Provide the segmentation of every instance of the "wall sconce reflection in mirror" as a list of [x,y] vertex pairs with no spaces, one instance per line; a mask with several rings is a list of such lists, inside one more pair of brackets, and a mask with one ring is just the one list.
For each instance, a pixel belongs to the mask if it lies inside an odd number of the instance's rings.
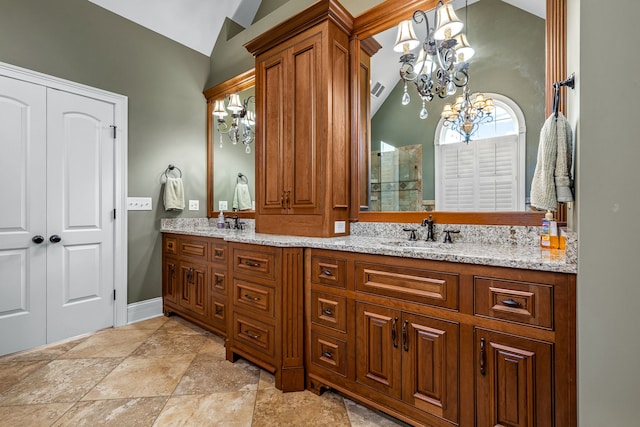
[[[251,96],[242,101],[238,93],[235,93],[224,97],[226,98],[214,101],[213,115],[217,117],[216,124],[220,136],[219,145],[221,149],[223,146],[223,138],[225,134],[234,146],[240,141],[245,147],[245,153],[250,154],[251,152],[250,144],[254,142],[255,136],[254,128],[255,124],[255,114],[254,110],[249,108],[250,103],[255,104],[255,96]],[[231,122],[227,122],[226,118],[229,114],[227,110],[230,112]]]

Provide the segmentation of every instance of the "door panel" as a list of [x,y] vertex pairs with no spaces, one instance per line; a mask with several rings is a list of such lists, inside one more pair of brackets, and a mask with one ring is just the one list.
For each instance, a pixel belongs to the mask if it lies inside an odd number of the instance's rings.
[[379,306],[357,302],[356,310],[357,316],[356,336],[357,342],[356,352],[357,376],[357,381],[383,393],[400,399],[401,388],[400,343],[399,319],[400,315],[397,311]]
[[114,119],[114,108],[113,104],[65,92],[48,89],[47,128],[47,229],[50,237],[57,234],[62,240],[57,243],[48,240],[48,274],[47,311],[50,321],[47,330],[47,340],[50,342],[112,326],[114,318],[113,293],[114,286],[113,267],[114,255],[113,251],[114,227],[112,212],[114,207],[114,152],[115,146],[110,127]]
[[0,197],[2,204],[0,211],[0,337],[0,355],[46,344],[46,243],[36,244],[31,239],[36,235],[46,236],[46,136],[43,124],[46,120],[46,88],[0,75],[0,182],[9,183],[0,187]]
[[458,353],[459,331],[458,324],[429,317],[403,313],[403,328],[406,323],[407,337],[407,344],[404,349],[402,362],[403,372],[403,398],[406,402],[427,412],[457,423],[458,419],[458,370],[459,362]]
[[477,425],[515,427],[553,426],[552,394],[552,344],[486,330],[478,328],[476,332],[476,347],[478,351],[477,376]]

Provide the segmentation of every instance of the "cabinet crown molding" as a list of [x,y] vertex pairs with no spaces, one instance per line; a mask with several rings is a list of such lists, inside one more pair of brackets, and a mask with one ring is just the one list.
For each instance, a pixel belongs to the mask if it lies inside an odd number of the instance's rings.
[[347,34],[350,34],[353,28],[354,18],[337,0],[320,0],[298,14],[279,24],[257,37],[246,43],[244,46],[252,55],[256,56],[308,29],[324,21],[331,21]]

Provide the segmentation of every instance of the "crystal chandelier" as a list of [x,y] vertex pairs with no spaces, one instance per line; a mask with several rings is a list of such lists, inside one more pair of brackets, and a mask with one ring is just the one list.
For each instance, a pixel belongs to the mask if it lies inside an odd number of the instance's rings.
[[441,115],[444,120],[443,125],[456,131],[464,137],[464,142],[468,143],[471,137],[478,129],[480,124],[489,122],[493,120],[492,113],[494,109],[493,99],[485,97],[482,93],[476,93],[472,102],[469,87],[465,85],[462,96],[458,96],[454,104],[446,104]]
[[[455,94],[458,87],[464,87],[468,81],[468,60],[473,56],[474,51],[469,44],[465,35],[462,31],[464,25],[455,14],[453,7],[450,3],[445,4],[440,0],[436,9],[434,27],[430,26],[426,13],[420,10],[415,10],[412,21],[418,24],[425,23],[427,35],[424,41],[420,42],[414,32],[411,20],[400,22],[394,50],[401,53],[400,62],[400,76],[404,82],[404,92],[401,103],[406,106],[410,101],[410,96],[407,90],[407,83],[413,83],[422,99],[422,107],[419,114],[421,119],[426,119],[428,115],[425,103],[432,101],[436,95],[443,99]],[[417,56],[410,51],[421,45]]]
[[[228,95],[228,102],[225,109],[225,99],[217,100],[214,102],[213,115],[217,117],[217,129],[220,136],[219,147],[223,148],[223,135],[226,135],[234,146],[240,141],[245,147],[245,153],[250,154],[251,152],[250,144],[254,142],[255,136],[254,128],[255,124],[255,113],[248,108],[250,102],[255,103],[255,97],[251,96],[242,101],[238,93]],[[225,117],[228,115],[227,110],[231,111],[231,124],[227,123]]]

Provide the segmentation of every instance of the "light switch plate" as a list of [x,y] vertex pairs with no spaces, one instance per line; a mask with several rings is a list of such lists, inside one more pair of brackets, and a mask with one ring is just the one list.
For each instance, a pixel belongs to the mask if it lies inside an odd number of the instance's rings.
[[219,201],[219,211],[227,211],[228,209],[228,202],[226,201]]
[[191,211],[195,211],[199,210],[199,200],[189,200],[189,210]]
[[127,210],[152,210],[152,197],[127,197]]

